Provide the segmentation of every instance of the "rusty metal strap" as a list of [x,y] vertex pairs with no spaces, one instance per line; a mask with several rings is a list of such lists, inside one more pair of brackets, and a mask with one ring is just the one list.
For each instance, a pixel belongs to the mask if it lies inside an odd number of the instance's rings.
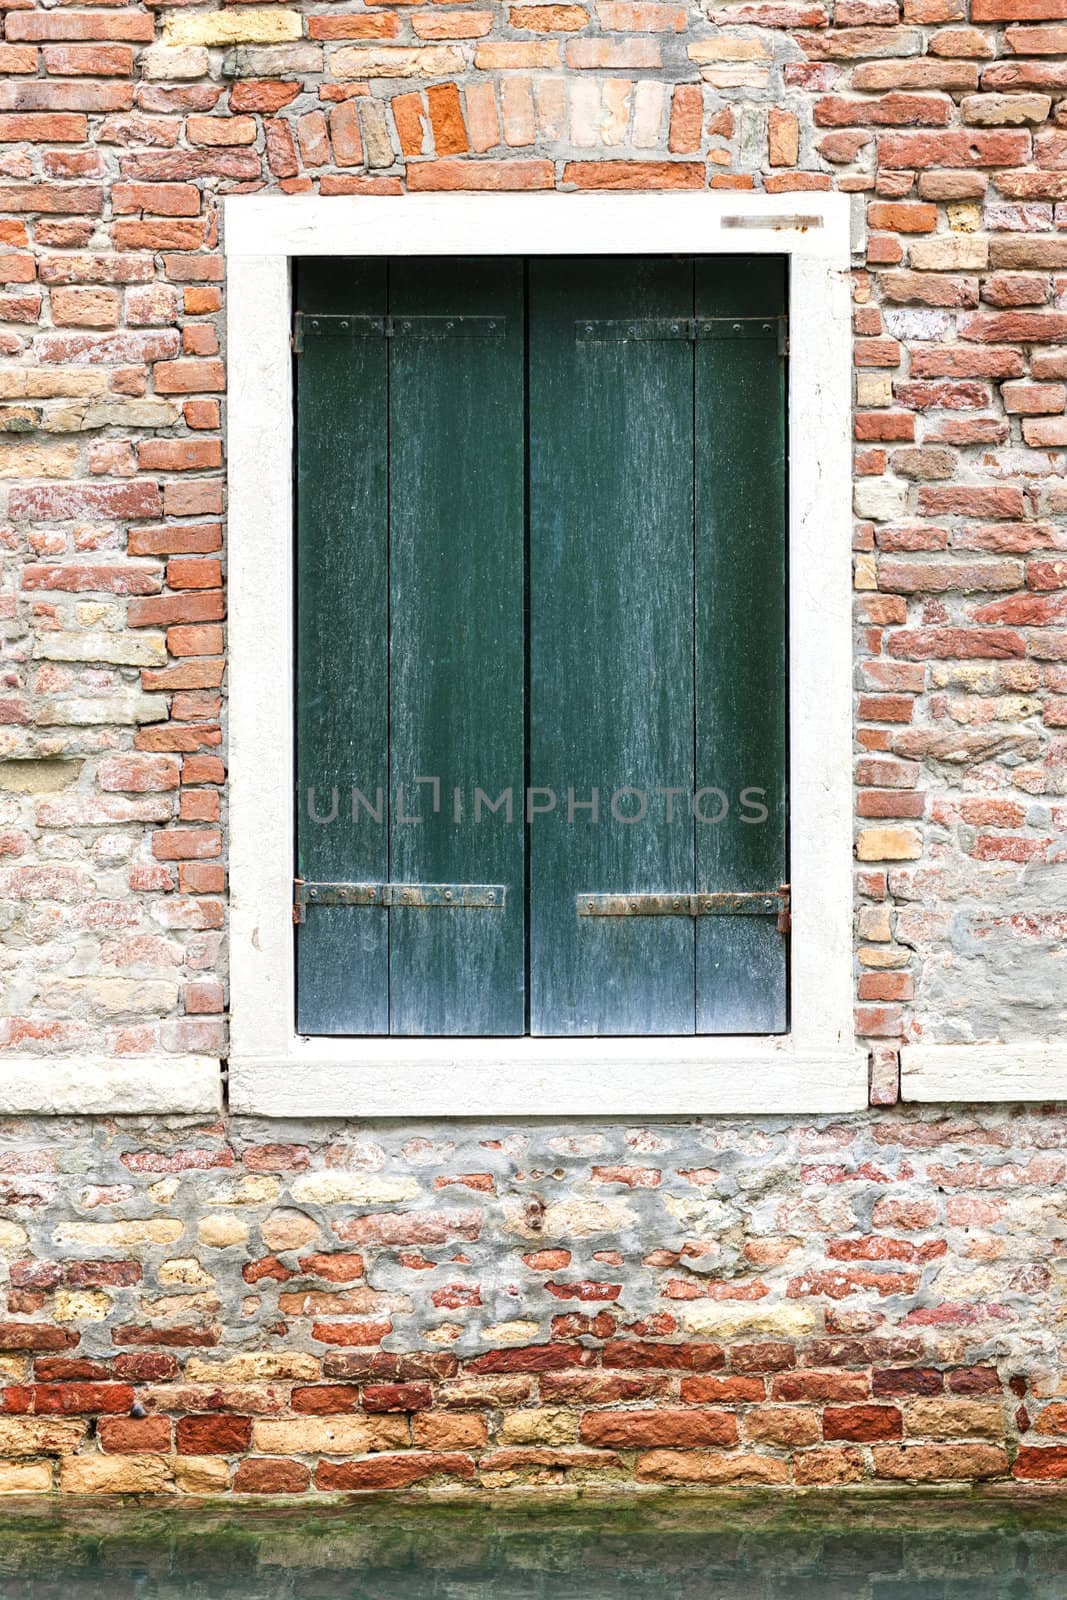
[[403,339],[499,339],[506,333],[507,319],[502,316],[489,317],[473,316],[388,316],[382,317],[309,313],[297,312],[294,319],[293,348],[296,353],[302,353],[309,338],[353,339],[370,338]]
[[430,909],[436,908],[497,910],[505,907],[506,885],[446,883],[334,882],[313,882],[297,879],[294,884],[294,922],[303,923],[308,906],[345,906],[352,907]]
[[679,916],[690,917],[732,915],[789,917],[789,886],[782,886],[769,892],[661,893],[618,894],[612,893],[582,893],[577,896],[577,909],[579,917]]
[[608,320],[581,319],[575,323],[575,336],[578,343],[598,343],[679,341],[698,342],[726,339],[776,339],[782,347],[786,337],[787,319],[783,316],[770,315],[761,317],[653,318],[636,318]]

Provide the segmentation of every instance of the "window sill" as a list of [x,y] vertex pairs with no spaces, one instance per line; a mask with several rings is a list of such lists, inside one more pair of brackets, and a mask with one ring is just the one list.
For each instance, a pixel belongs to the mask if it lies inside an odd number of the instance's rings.
[[903,1101],[922,1103],[985,1103],[1067,1101],[1067,1044],[1017,1043],[947,1045],[905,1046],[902,1052],[901,1092]]
[[218,1059],[187,1056],[144,1057],[121,1059],[79,1056],[46,1058],[14,1055],[0,1060],[0,1115],[138,1115],[215,1113],[222,1107],[221,1071]]
[[853,1049],[798,1051],[784,1037],[743,1039],[609,1039],[296,1040],[288,1057],[230,1058],[230,1107],[235,1112],[267,1116],[382,1118],[516,1116],[670,1116],[840,1113],[866,1109],[868,1101],[867,1053]]

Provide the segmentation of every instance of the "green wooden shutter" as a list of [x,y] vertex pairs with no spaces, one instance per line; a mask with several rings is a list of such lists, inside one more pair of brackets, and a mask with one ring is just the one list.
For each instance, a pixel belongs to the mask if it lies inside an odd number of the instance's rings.
[[[298,527],[296,573],[296,853],[298,874],[309,881],[376,880],[388,878],[388,833],[362,813],[353,821],[351,788],[360,787],[373,804],[379,789],[384,799],[388,783],[388,372],[386,340],[376,331],[352,332],[339,326],[343,314],[378,321],[387,313],[385,262],[315,263],[300,267],[300,303],[310,322],[316,312],[338,315],[306,338],[297,368],[296,414]],[[343,906],[317,906],[297,932],[297,1030],[316,1034],[387,1033],[389,1028],[388,927],[384,916]]]
[[[297,929],[298,1029],[316,1033],[522,1033],[524,1025],[523,836],[504,810],[486,810],[477,828],[456,817],[453,790],[477,783],[493,801],[511,785],[520,814],[523,759],[523,417],[524,343],[521,262],[404,261],[389,266],[316,262],[301,269],[298,404],[297,874],[307,880],[505,885],[503,909],[316,904]],[[339,790],[339,815],[327,826],[309,819],[304,792],[314,784],[320,816],[334,786]],[[374,809],[383,790],[380,822],[362,804],[353,822],[350,795],[354,783]]]
[[[507,887],[504,909],[395,909],[390,912],[390,1031],[399,1034],[516,1034],[524,1030],[523,840],[521,822],[485,809],[477,825],[469,813],[476,784],[494,800],[503,790],[522,786],[524,700],[523,555],[524,450],[523,445],[524,340],[521,262],[406,261],[391,265],[389,303],[395,331],[390,343],[390,767],[394,797],[403,784],[407,810],[424,815],[421,824],[400,823],[394,803],[390,833],[390,873],[399,882],[493,883]],[[440,810],[433,812],[433,787],[423,784],[416,809],[413,788],[419,776],[441,779]]]
[[[494,261],[313,264],[300,270],[304,339],[298,381],[298,873],[317,880],[507,885],[505,910],[318,905],[298,928],[298,1026],[311,1033],[675,1034],[780,1031],[786,1027],[787,943],[773,914],[689,915],[715,894],[772,894],[786,878],[786,787],[784,270],[780,261],[652,259],[529,262]],[[655,896],[670,915],[579,915],[589,896]],[[385,803],[381,821],[351,817],[350,785]],[[327,825],[308,816],[307,790],[324,816],[338,787],[337,818]],[[523,786],[530,786],[532,818],[523,828]]]
[[[694,944],[691,924],[679,918],[579,919],[576,898],[584,891],[690,890],[694,882],[693,823],[682,807],[671,824],[657,816],[657,787],[676,785],[691,793],[693,776],[693,354],[685,329],[692,312],[692,264],[684,261],[534,261],[530,267],[530,783],[556,791],[556,811],[533,819],[530,830],[531,1020],[535,1034],[690,1033],[694,1024]],[[615,820],[611,798],[625,787],[648,797],[649,814],[638,822]],[[630,338],[631,320],[677,319],[679,337],[646,325]],[[599,815],[568,807],[568,789],[576,802],[587,801],[599,789]],[[640,811],[640,798],[619,794],[618,815]]]
[[[785,311],[784,262],[767,258],[695,263],[695,308],[698,324],[707,319],[712,336],[695,341],[696,481],[695,592],[696,602],[696,765],[698,786],[718,788],[730,799],[730,813],[721,824],[696,824],[697,891],[717,892],[773,890],[787,878],[786,758],[786,602],[785,367],[774,315]],[[774,1033],[786,1029],[786,942],[774,916],[729,916],[696,918],[696,1032],[701,1033]],[[714,817],[722,802],[709,795],[700,811]]]

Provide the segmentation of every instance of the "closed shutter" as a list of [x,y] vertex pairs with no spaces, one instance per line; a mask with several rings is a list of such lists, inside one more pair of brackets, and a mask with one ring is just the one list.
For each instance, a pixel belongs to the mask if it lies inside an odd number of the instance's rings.
[[786,878],[786,804],[784,267],[776,258],[319,262],[300,265],[297,384],[297,1028],[306,1034],[664,1034],[778,1032],[787,1026],[787,944],[778,893]]

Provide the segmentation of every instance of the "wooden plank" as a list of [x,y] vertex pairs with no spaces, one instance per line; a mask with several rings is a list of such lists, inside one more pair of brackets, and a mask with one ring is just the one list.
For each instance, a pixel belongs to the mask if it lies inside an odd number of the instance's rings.
[[[296,744],[297,874],[320,881],[386,877],[388,832],[362,812],[353,821],[351,791],[355,785],[373,802],[388,778],[387,683],[387,359],[385,338],[312,337],[297,362]],[[297,1029],[308,1034],[379,1034],[388,1031],[388,926],[385,912],[331,906],[313,909],[296,932]],[[296,298],[300,310],[383,316],[386,309],[385,263],[317,261],[300,265]]]
[[[668,824],[662,787],[691,788],[693,773],[693,617],[692,346],[687,339],[578,341],[576,320],[689,317],[692,312],[692,266],[689,261],[538,259],[529,265],[530,637],[530,785],[555,791],[556,809],[534,819],[530,831],[531,1031],[536,1034],[673,1034],[694,1030],[694,931],[688,918],[578,919],[578,893],[690,890],[693,878],[693,830],[683,798]],[[641,791],[649,810],[643,821],[621,822],[610,813],[612,794],[625,787]],[[578,803],[587,801],[599,789],[600,816],[568,807],[568,789]],[[640,808],[633,794],[617,802],[620,815]]]
[[[395,908],[390,913],[390,1021],[393,1034],[514,1034],[523,1032],[525,999],[522,789],[524,693],[524,415],[523,265],[517,261],[421,260],[406,258],[390,265],[390,309],[397,335],[390,339],[390,765],[393,796],[404,790],[404,811],[393,805],[390,828],[390,877],[395,881],[500,883],[507,887],[505,910]],[[496,335],[428,332],[425,325],[405,334],[403,318],[490,318],[502,324]],[[511,787],[512,810],[473,812],[476,787],[492,800]],[[419,777],[439,779],[439,811],[433,811],[434,786],[415,783]],[[453,791],[459,788],[462,804],[458,821]],[[418,824],[398,819],[418,813]]]
[[[785,364],[774,337],[698,339],[696,350],[696,766],[698,786],[721,792],[729,806],[721,822],[696,823],[697,890],[770,890],[787,880]],[[772,917],[700,918],[696,930],[698,1033],[777,1033],[787,1028],[787,943]],[[784,263],[772,257],[696,263],[696,317],[768,317],[785,311]],[[704,817],[721,814],[725,800],[710,792],[698,808]]]

